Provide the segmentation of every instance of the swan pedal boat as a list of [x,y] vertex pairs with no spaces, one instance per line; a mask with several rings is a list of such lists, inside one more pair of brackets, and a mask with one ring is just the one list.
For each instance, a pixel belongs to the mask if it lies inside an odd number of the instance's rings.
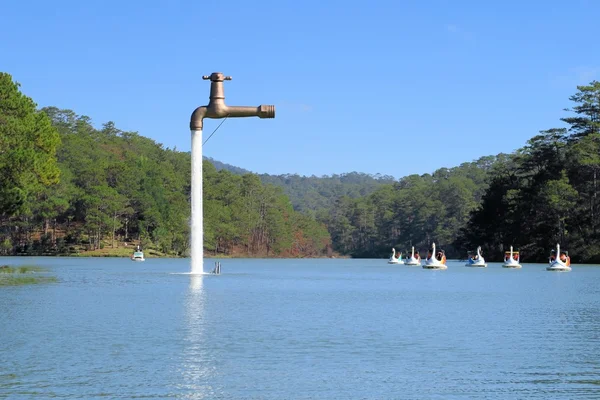
[[397,259],[396,256],[395,248],[392,248],[392,254],[388,261],[388,264],[403,264],[402,256],[402,252]]
[[548,271],[567,272],[571,271],[572,269],[570,266],[570,258],[567,252],[564,252],[566,256],[566,262],[561,261],[560,258],[561,253],[559,244],[557,244],[556,252],[554,260],[550,259],[549,262],[550,265],[546,268]]
[[421,259],[418,253],[417,252],[417,257],[415,257],[414,247],[412,247],[411,254],[411,255],[409,258],[405,259],[404,264],[408,266],[421,266]]
[[470,267],[487,267],[487,263],[485,263],[485,260],[481,254],[481,248],[479,245],[476,252],[478,258],[474,259],[470,254],[468,261],[465,265],[465,266]]
[[520,263],[520,256],[518,251],[513,251],[513,247],[511,246],[509,252],[505,252],[505,257],[504,259],[503,268],[509,268],[518,269],[523,267]]
[[442,256],[442,260],[437,260],[436,255],[436,247],[434,242],[432,245],[432,250],[431,257],[427,258],[425,262],[422,267],[422,268],[427,269],[444,269],[444,270],[448,268],[446,264],[446,257],[444,253]]

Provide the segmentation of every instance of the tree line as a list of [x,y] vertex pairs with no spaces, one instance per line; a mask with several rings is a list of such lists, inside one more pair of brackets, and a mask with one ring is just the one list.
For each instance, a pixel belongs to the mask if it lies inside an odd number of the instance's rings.
[[[482,246],[487,259],[499,259],[510,244],[521,251],[525,261],[543,261],[556,242],[569,251],[574,262],[600,262],[598,181],[600,169],[600,82],[577,87],[570,116],[560,119],[567,127],[545,129],[512,154],[489,155],[453,168],[441,168],[431,174],[411,175],[395,181],[394,177],[356,173],[320,177],[256,174],[212,160],[204,161],[205,251],[210,254],[261,256],[320,256],[334,252],[354,257],[387,257],[392,247],[402,252],[413,246],[424,251],[435,241],[451,257],[464,258],[467,250]],[[189,248],[190,153],[169,149],[135,132],[120,131],[111,121],[96,130],[88,117],[54,107],[37,109],[34,101],[22,94],[10,75],[1,73],[0,78],[0,254],[68,254],[83,248],[94,249],[134,240],[165,254],[187,255]]]
[[360,198],[340,197],[329,211],[318,213],[318,219],[328,225],[335,251],[355,257],[383,257],[389,255],[393,246],[398,251],[408,251],[413,245],[416,250],[426,251],[433,242],[443,247],[449,257],[460,257],[462,249],[456,247],[455,240],[469,219],[470,214],[478,205],[487,188],[487,178],[494,165],[505,159],[506,155],[482,157],[478,161],[465,163],[455,168],[440,168],[432,174],[412,175],[402,178],[397,183],[384,185],[369,195]]

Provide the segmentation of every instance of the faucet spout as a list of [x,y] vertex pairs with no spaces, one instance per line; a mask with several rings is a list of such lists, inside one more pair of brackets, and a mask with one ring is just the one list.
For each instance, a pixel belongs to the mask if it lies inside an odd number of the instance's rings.
[[275,107],[272,105],[261,105],[257,107],[239,106],[225,106],[225,111],[228,117],[253,117],[255,116],[261,118],[275,118]]

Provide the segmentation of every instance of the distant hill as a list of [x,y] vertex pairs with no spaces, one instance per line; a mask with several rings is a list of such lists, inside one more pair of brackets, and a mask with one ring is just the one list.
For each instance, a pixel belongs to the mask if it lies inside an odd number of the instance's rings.
[[386,175],[373,175],[357,172],[343,173],[345,174],[318,177],[314,176],[301,176],[296,174],[276,175],[263,174],[259,175],[263,183],[268,183],[282,187],[290,199],[295,210],[308,214],[313,215],[322,210],[330,210],[340,197],[357,198],[367,196],[383,186],[396,182],[394,177]]
[[[318,177],[313,175],[309,177],[296,174],[286,174],[278,175],[262,174],[258,175],[263,183],[268,183],[283,188],[284,192],[290,199],[295,210],[314,216],[318,211],[331,209],[337,199],[343,196],[354,198],[364,197],[372,193],[382,186],[396,182],[395,178],[391,176],[378,174],[374,175],[356,172],[344,173],[344,174]],[[221,162],[212,158],[204,157],[214,165],[217,170],[226,170],[238,175],[253,173],[245,169]]]
[[251,171],[238,167],[228,164],[221,162],[210,157],[203,157],[204,159],[209,161],[214,165],[217,170],[218,171],[222,170],[226,170],[233,173],[237,175],[243,175],[247,174],[252,173]]

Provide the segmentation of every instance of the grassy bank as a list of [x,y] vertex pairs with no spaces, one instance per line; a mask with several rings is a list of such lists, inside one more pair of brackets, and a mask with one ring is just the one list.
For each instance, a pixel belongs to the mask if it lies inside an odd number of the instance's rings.
[[41,268],[36,266],[19,266],[15,267],[4,265],[0,267],[0,286],[14,286],[35,284],[56,282],[56,278],[51,276],[41,275],[38,274],[45,271]]
[[[130,247],[116,247],[114,248],[106,247],[101,249],[82,251],[75,253],[70,254],[67,256],[84,257],[125,257],[129,258],[133,253],[134,249]],[[176,257],[176,256],[163,253],[153,249],[145,249],[144,254],[145,258],[164,257]]]

